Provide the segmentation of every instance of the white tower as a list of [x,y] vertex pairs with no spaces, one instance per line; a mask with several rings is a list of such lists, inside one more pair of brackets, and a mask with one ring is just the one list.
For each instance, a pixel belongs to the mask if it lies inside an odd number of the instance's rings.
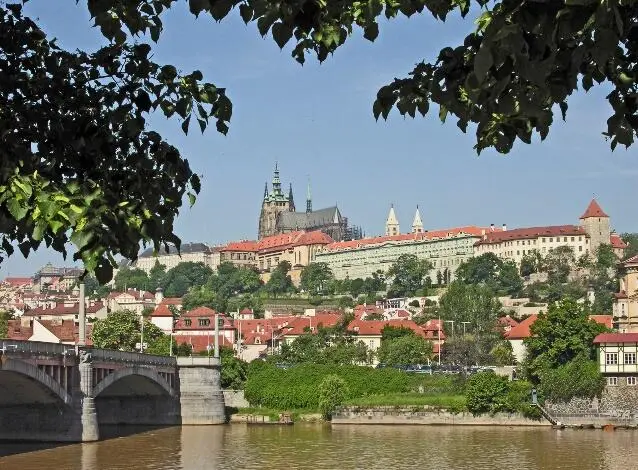
[[393,205],[391,206],[386,223],[386,227],[385,230],[386,236],[396,235],[400,234],[400,228],[398,220],[395,213]]
[[421,217],[418,205],[417,205],[415,214],[412,225],[412,233],[422,233],[424,232],[424,228]]

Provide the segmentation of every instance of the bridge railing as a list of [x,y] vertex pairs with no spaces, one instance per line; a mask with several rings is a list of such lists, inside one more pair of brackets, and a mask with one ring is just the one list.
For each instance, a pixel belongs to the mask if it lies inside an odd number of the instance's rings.
[[108,349],[90,348],[84,348],[92,354],[93,360],[108,362],[128,362],[136,364],[159,366],[177,367],[177,361],[175,357],[154,355]]
[[64,356],[75,355],[75,351],[74,346],[70,345],[46,342],[26,341],[3,339],[0,342],[0,353],[21,353],[56,356]]

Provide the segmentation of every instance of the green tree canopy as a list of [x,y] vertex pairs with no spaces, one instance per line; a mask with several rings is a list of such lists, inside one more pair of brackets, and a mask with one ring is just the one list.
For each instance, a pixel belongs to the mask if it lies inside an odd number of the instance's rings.
[[114,280],[115,288],[116,290],[121,292],[130,289],[148,290],[149,280],[147,273],[141,269],[136,268],[123,267],[118,270]]
[[624,258],[626,259],[634,256],[638,254],[638,233],[623,233],[620,238],[629,246],[625,249]]
[[154,265],[149,272],[148,275],[149,282],[148,283],[148,291],[155,292],[159,288],[163,288],[165,284],[166,270],[166,266],[160,263],[156,260]]
[[8,321],[13,319],[14,318],[12,314],[5,310],[0,309],[0,338],[5,338],[7,334],[8,330]]
[[[96,320],[93,325],[93,329],[91,335],[94,346],[99,348],[123,350],[124,351],[136,351],[136,346],[141,340],[141,322],[140,318],[136,313],[129,310],[119,310],[109,313],[105,319]],[[159,328],[155,325],[144,319],[144,341],[151,347],[153,343],[165,336]]]
[[544,371],[562,366],[579,357],[589,360],[596,360],[596,349],[593,343],[594,338],[599,334],[606,331],[606,327],[594,321],[589,319],[589,309],[571,299],[568,299],[551,304],[546,313],[540,313],[537,319],[530,328],[531,336],[525,339],[526,355],[524,367],[529,378],[533,381],[538,381]]
[[396,339],[405,336],[410,336],[415,335],[415,331],[410,328],[402,326],[396,327],[389,325],[385,325],[381,331],[382,335],[381,341],[383,341]]
[[490,288],[484,285],[474,284],[466,284],[461,281],[453,281],[440,299],[438,312],[442,320],[454,321],[454,327],[456,331],[463,331],[462,322],[468,322],[465,329],[466,333],[479,334],[490,334],[495,331],[497,319],[502,310],[501,304]]
[[392,281],[388,294],[391,297],[401,297],[413,295],[419,290],[426,286],[426,280],[428,272],[432,269],[432,264],[426,260],[420,259],[415,255],[403,254],[392,265],[388,271],[387,275]]
[[398,366],[418,364],[425,364],[432,358],[433,350],[432,343],[420,336],[414,335],[406,335],[393,339],[382,341],[377,353],[379,361],[389,366]]
[[294,291],[294,287],[290,276],[288,273],[292,267],[288,261],[281,261],[271,273],[270,277],[264,287],[265,291],[270,294],[275,298],[279,295],[288,292]]
[[[310,263],[302,269],[300,277],[300,287],[311,295],[317,295],[323,293],[334,276],[328,265],[322,262],[317,263]],[[363,283],[361,280],[361,287]]]
[[515,295],[521,293],[523,286],[523,282],[519,274],[515,263],[511,261],[505,261],[498,257],[493,253],[487,253],[469,259],[457,267],[456,275],[457,279],[467,284],[480,284],[485,285],[496,292],[509,295]]
[[545,269],[548,274],[548,283],[559,284],[566,283],[570,273],[575,264],[576,261],[573,250],[570,246],[562,245],[550,250],[544,261]]
[[164,294],[169,297],[182,297],[190,288],[199,287],[207,283],[209,279],[213,274],[212,269],[201,262],[182,262],[169,270],[164,278]]

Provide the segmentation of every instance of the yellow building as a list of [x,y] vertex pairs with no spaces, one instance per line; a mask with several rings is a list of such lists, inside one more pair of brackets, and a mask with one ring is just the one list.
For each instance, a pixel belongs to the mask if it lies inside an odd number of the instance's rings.
[[638,255],[623,262],[621,266],[620,288],[615,300],[613,308],[614,327],[622,333],[638,332]]

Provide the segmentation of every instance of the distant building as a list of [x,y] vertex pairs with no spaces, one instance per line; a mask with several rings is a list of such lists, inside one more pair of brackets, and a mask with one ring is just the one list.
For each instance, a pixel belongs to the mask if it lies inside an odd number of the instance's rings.
[[216,270],[220,262],[220,247],[212,247],[204,243],[186,243],[181,245],[179,253],[175,246],[169,245],[168,253],[163,249],[156,253],[153,248],[149,248],[140,254],[137,260],[130,265],[131,268],[137,268],[149,273],[156,263],[158,263],[165,266],[167,271],[172,268],[183,262],[200,262]]
[[[600,371],[605,378],[608,387],[617,387],[621,391],[627,387],[635,389],[638,384],[638,333],[604,333],[600,334],[593,340],[598,349],[598,362]],[[625,401],[628,395],[622,395]],[[626,388],[625,392],[630,391]]]
[[620,282],[619,291],[615,296],[615,300],[613,306],[614,327],[621,333],[638,333],[638,254],[626,260],[620,264]]
[[532,227],[513,229],[508,230],[505,225],[500,229],[495,229],[493,225],[476,244],[475,249],[476,256],[491,252],[502,258],[514,261],[518,264],[525,255],[537,253],[545,257],[551,250],[561,246],[570,246],[577,258],[583,255],[593,255],[601,244],[610,244],[618,257],[622,258],[626,245],[616,233],[611,232],[609,216],[605,213],[594,198],[581,217],[579,225],[567,225]]
[[272,182],[272,189],[268,192],[268,184],[266,183],[260,213],[258,233],[258,240],[271,236],[290,232],[305,231],[322,231],[335,240],[342,240],[362,237],[360,228],[352,228],[348,226],[348,219],[342,215],[337,206],[330,207],[318,210],[313,210],[309,183],[307,193],[305,211],[296,211],[292,187],[290,184],[288,195],[283,193],[278,168],[276,164]]
[[48,263],[37,272],[36,272],[33,278],[33,291],[39,293],[48,290],[59,292],[65,292],[71,290],[73,286],[77,284],[80,276],[84,273],[83,269],[75,267],[56,267]]

